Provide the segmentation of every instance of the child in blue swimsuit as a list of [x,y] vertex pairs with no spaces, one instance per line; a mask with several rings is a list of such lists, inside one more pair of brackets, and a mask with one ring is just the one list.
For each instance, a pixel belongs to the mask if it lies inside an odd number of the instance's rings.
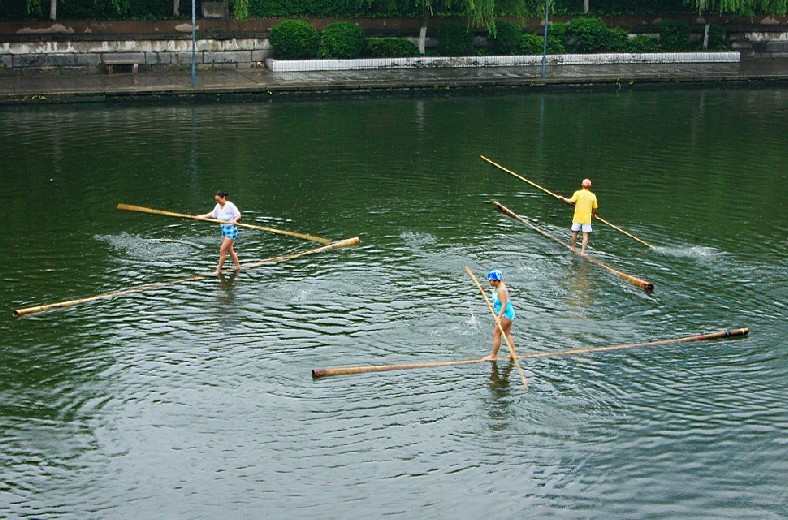
[[[514,342],[511,336],[511,330],[516,314],[511,302],[508,289],[506,285],[502,280],[503,274],[500,270],[492,270],[487,275],[488,281],[492,287],[492,297],[493,309],[497,316],[503,330],[510,345],[514,348]],[[483,359],[487,361],[495,361],[501,344],[501,331],[497,325],[493,328],[493,339],[492,352]]]

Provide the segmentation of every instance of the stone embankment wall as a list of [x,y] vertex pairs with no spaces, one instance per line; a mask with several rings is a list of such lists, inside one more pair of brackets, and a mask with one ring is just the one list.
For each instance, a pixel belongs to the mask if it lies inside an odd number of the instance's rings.
[[[0,56],[2,60],[2,71],[20,73],[30,72],[81,73],[117,70],[121,67],[148,70],[186,67],[192,64],[191,24],[180,21],[146,22],[94,22],[78,21],[54,23],[41,22],[23,23],[0,22]],[[195,62],[199,68],[248,68],[261,66],[272,57],[267,32],[282,19],[257,19],[244,21],[199,19],[196,26]],[[691,17],[686,20],[696,27],[711,23],[723,25],[727,30],[732,50],[764,57],[788,57],[788,17],[741,18],[712,16],[707,18]],[[419,19],[363,19],[358,21],[368,36],[393,36],[415,38],[419,30]],[[624,17],[608,17],[604,22],[611,27],[623,27],[636,34],[653,34],[657,32],[660,19]],[[521,23],[526,31],[541,33],[540,19],[530,19]],[[331,19],[312,19],[311,24],[320,30],[335,20]],[[445,20],[434,19],[430,23],[430,33]],[[436,42],[428,38],[428,47]],[[557,17],[554,22],[567,21]]]
[[771,40],[767,39],[755,40],[752,44],[752,52],[753,56],[761,58],[788,58],[788,33],[783,33],[780,39]]
[[[186,67],[192,64],[192,43],[190,39],[165,39],[152,40],[138,39],[131,40],[65,41],[41,41],[6,43],[0,44],[3,68],[21,73],[27,72],[94,73],[98,71],[107,71],[114,67],[135,65],[144,70]],[[194,55],[197,66],[201,68],[249,68],[262,65],[265,59],[271,56],[270,46],[265,38],[201,39],[196,40]]]

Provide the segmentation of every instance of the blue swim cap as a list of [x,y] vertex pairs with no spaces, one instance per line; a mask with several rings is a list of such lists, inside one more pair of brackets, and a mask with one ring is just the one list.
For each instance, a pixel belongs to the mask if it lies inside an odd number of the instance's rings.
[[487,275],[487,279],[489,280],[498,281],[502,280],[503,275],[502,271],[498,270],[492,270],[494,271],[490,271]]

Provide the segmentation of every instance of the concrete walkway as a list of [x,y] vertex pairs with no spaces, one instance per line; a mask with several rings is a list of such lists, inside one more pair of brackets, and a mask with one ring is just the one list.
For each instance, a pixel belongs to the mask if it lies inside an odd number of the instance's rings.
[[195,97],[232,94],[239,95],[265,95],[305,93],[347,92],[376,90],[501,87],[555,88],[559,86],[574,87],[588,87],[592,86],[622,88],[668,83],[727,82],[731,83],[755,81],[788,85],[788,59],[761,58],[749,59],[743,58],[739,63],[686,64],[588,65],[563,65],[547,66],[547,77],[542,79],[540,66],[374,70],[283,73],[274,73],[266,69],[197,70],[196,85],[192,87],[190,70],[115,74],[77,75],[16,75],[0,70],[0,104],[68,102],[106,102],[166,96]]

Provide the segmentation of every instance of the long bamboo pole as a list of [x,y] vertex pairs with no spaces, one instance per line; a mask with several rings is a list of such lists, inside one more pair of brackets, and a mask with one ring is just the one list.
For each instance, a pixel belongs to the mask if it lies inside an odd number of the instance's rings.
[[[75,300],[71,300],[50,304],[18,309],[13,311],[13,316],[21,316],[61,308],[73,306],[78,304],[116,297],[171,285],[183,283],[216,276],[212,273],[205,273],[158,283],[148,284],[132,288]],[[277,263],[303,256],[314,254],[339,248],[353,246],[359,244],[359,238],[355,237],[326,245],[316,249],[273,258],[258,262],[243,264],[241,269],[247,269],[261,266],[261,265]]]
[[[117,209],[122,210],[138,212],[189,219],[222,224],[227,224],[227,222],[216,219],[206,218],[199,218],[192,215],[178,213],[125,204],[118,204]],[[238,223],[237,226],[253,229],[261,230],[300,238],[324,244],[330,244],[331,240],[306,234],[250,224],[244,223]]]
[[499,319],[494,310],[493,306],[484,290],[475,276],[469,267],[465,266],[465,271],[472,279],[484,298],[488,308],[493,316],[496,325],[501,334],[502,339],[508,348],[512,361],[516,364],[520,378],[526,390],[528,389],[527,379],[521,366],[518,360],[518,357],[514,347],[509,341],[504,331]]
[[[640,343],[634,343],[597,347],[531,353],[519,356],[519,359],[528,359],[582,354],[639,347],[705,340],[709,340],[748,335],[749,328],[739,328],[712,333]],[[347,367],[312,369],[312,377],[316,379],[322,377],[359,374],[377,372],[425,368],[484,363],[485,359],[473,359],[469,360],[416,363],[393,365],[382,365]],[[506,358],[498,358],[500,362]]]
[[[562,197],[541,186],[508,169],[484,156],[482,154],[480,157],[492,165],[535,187],[540,190],[562,201]],[[596,215],[594,217],[614,229],[641,243],[649,248],[653,248],[653,246],[623,229]]]
[[501,212],[525,224],[544,236],[562,245],[574,253],[593,264],[603,268],[632,284],[648,292],[653,291],[654,287],[652,283],[646,280],[641,279],[613,268],[590,256],[579,253],[566,243],[535,225],[523,217],[513,212],[498,202],[493,200],[492,204]]

